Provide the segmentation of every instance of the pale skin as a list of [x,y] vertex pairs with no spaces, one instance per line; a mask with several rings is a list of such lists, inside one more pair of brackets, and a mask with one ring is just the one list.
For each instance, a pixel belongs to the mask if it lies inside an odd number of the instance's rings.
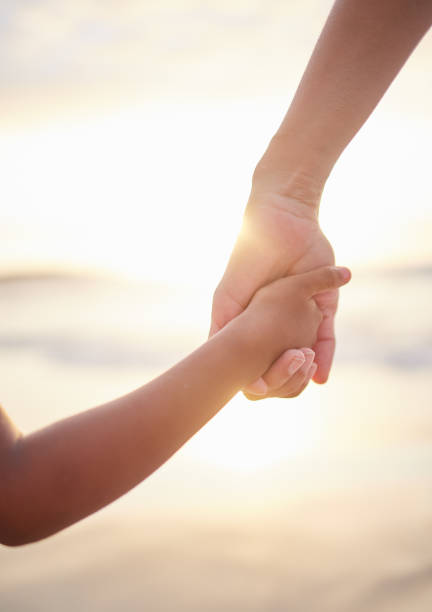
[[[279,280],[258,291],[244,312],[186,358],[156,379],[120,398],[58,422],[24,437],[7,416],[4,410],[0,408],[0,543],[16,546],[45,538],[93,513],[133,488],[162,464],[227,403],[236,393],[263,373],[287,346],[293,348],[314,344],[322,316],[314,298],[317,294],[340,287],[350,280],[350,271],[344,268],[325,267],[308,273]],[[298,381],[300,387],[308,383],[304,374]]]
[[[335,263],[333,249],[320,228],[318,218],[319,204],[326,180],[338,158],[373,110],[415,47],[432,23],[432,0],[336,0],[292,102],[286,115],[254,172],[251,191],[242,229],[223,277],[214,294],[210,336],[243,311],[258,288],[280,277]],[[338,301],[337,290],[320,294],[318,300],[323,316],[314,348],[317,368],[312,380],[323,384],[329,376],[335,348],[334,320]],[[289,376],[286,357],[282,355],[262,377],[246,388],[247,397],[262,398],[272,396],[286,397],[298,392],[298,383]]]

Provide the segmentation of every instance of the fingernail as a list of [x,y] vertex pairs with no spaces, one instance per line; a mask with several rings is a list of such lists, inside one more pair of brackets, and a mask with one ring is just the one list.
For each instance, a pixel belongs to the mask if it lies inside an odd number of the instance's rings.
[[306,358],[307,357],[314,357],[315,355],[315,351],[314,353],[313,349],[307,348],[303,349],[302,350],[302,351]]
[[339,273],[343,281],[347,282],[347,281],[351,279],[351,272],[348,268],[335,266],[335,271],[336,269]]
[[262,378],[261,378],[256,381],[247,387],[247,392],[251,393],[255,395],[264,395],[266,394],[268,390],[268,386]]
[[302,353],[302,357],[298,356],[294,358],[293,359],[290,363],[288,369],[288,375],[291,376],[300,369],[300,368],[305,362],[305,358],[303,354]]

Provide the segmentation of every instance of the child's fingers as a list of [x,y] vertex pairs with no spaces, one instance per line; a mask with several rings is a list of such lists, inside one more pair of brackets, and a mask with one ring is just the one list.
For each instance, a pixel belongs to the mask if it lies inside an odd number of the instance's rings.
[[[306,357],[302,350],[296,349],[288,349],[281,357],[276,360],[263,377],[259,379],[245,388],[245,392],[249,394],[264,396],[271,390],[283,386],[295,373],[304,364]],[[310,351],[313,355],[312,349],[305,349]]]
[[269,390],[269,396],[274,397],[296,397],[306,385],[311,367],[312,367],[315,354],[311,349],[303,349],[305,356],[305,361],[298,371],[281,386],[272,388],[271,393]]
[[322,292],[336,289],[347,283],[351,278],[351,273],[348,268],[331,266],[327,266],[321,268],[315,269],[306,273],[299,275],[298,280],[302,290],[307,297],[311,297]]
[[277,391],[294,381],[294,383],[300,377],[302,378],[309,368],[314,359],[314,350],[307,348],[298,351],[302,357],[297,361],[295,363],[300,365],[289,367],[289,365],[283,371],[278,362],[264,375],[264,379],[268,385],[270,391]]
[[[295,374],[298,370],[304,366],[307,355],[307,353],[297,349],[290,349],[285,352],[269,369],[264,375],[263,378],[268,387],[269,391],[279,388],[286,384]],[[313,353],[312,349],[305,349],[305,351],[310,352],[313,361]]]
[[294,398],[300,395],[305,389],[308,385],[317,368],[317,364],[312,363],[306,372],[302,371],[297,372],[294,378],[290,381],[282,388],[277,390],[272,396],[277,397]]
[[246,387],[244,390],[245,393],[254,395],[262,397],[266,395],[268,391],[268,386],[262,377],[261,377]]
[[313,350],[308,348],[294,349],[287,350],[261,378],[243,390],[244,394],[249,400],[256,400],[271,397],[293,398],[299,395],[306,387],[317,369],[317,364],[314,363],[315,354]]
[[296,392],[292,394],[287,396],[293,398],[299,396],[306,388],[313,377],[318,367],[316,363],[313,363],[305,377],[304,381],[300,388],[296,390]]

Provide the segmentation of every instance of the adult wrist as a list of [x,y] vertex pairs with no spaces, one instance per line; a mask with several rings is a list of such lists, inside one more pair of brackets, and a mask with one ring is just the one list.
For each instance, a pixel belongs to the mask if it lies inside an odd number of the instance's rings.
[[318,208],[325,184],[333,165],[329,155],[322,151],[314,151],[299,135],[286,130],[276,132],[267,149],[255,169],[252,180],[252,192],[258,196],[268,193],[272,193],[294,199],[311,207]]

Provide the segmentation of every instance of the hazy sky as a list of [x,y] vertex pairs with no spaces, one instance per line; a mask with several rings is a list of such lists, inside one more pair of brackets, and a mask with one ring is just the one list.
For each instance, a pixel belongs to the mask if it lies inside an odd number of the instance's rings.
[[[180,276],[186,270],[206,275],[213,283],[222,270],[238,228],[248,194],[252,171],[286,110],[332,4],[330,0],[214,0],[102,1],[98,0],[2,0],[0,9],[0,162],[2,166],[0,241],[2,245],[1,270],[58,265],[100,266],[146,275]],[[321,218],[345,264],[396,257],[402,261],[426,261],[432,257],[429,237],[432,226],[429,145],[432,134],[432,81],[431,74],[432,38],[429,34],[419,45],[373,115],[339,161],[326,189]]]
[[[0,93],[3,123],[66,112],[74,114],[149,100],[157,96],[167,99],[254,96],[291,96],[301,74],[332,3],[328,0],[154,0],[104,0],[29,0],[25,1],[3,0],[0,6]],[[395,107],[407,107],[421,113],[430,99],[431,84],[428,61],[432,54],[432,40],[427,36],[410,61],[394,94]]]
[[49,110],[101,107],[146,100],[156,95],[174,97],[237,96],[241,94],[274,95],[288,90],[293,75],[298,76],[330,5],[327,0],[300,2],[220,1],[204,2],[189,0],[136,1],[60,0],[35,0],[17,3],[12,0],[4,0],[0,8],[1,37],[0,43],[1,97],[8,112],[19,116],[44,114]]

